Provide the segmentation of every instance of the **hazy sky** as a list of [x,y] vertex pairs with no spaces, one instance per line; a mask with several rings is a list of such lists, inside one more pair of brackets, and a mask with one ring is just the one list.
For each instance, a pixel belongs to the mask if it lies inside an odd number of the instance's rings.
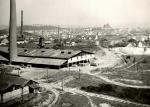
[[[64,25],[85,26],[101,26],[104,24],[108,23],[112,25],[113,26],[141,26],[150,25],[150,0],[16,0],[17,6],[17,14],[18,26],[20,23],[20,12],[22,8],[24,11],[24,24],[39,24]],[[9,21],[9,4],[10,0],[0,0],[0,25],[8,25]]]

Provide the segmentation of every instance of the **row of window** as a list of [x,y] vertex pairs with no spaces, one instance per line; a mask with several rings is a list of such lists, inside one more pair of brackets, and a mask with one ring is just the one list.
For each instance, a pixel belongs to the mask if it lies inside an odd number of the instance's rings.
[[[79,58],[80,57],[83,58],[83,56],[85,56],[85,58],[87,58],[87,55],[81,55],[81,56],[77,56],[77,61]],[[92,57],[92,54],[89,55]],[[73,58],[71,58],[71,62]],[[75,58],[75,57],[74,57]]]

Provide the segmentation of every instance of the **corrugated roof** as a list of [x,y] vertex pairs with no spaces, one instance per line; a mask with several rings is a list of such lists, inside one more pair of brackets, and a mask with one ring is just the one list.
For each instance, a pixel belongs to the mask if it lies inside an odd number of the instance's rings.
[[4,82],[0,81],[0,92],[1,92],[7,89],[13,85],[12,83]]
[[50,65],[59,65],[57,66],[64,64],[67,60],[62,59],[58,59],[44,58],[40,58],[28,57],[24,57],[18,56],[15,61],[16,62],[21,62],[33,64],[37,64]]
[[8,48],[6,47],[0,47],[0,52],[8,53]]
[[[89,53],[91,52],[76,50],[78,51],[70,50],[62,50],[46,49],[30,49],[22,48],[18,48],[18,52],[19,56],[15,59],[15,62],[20,62],[25,63],[36,64],[51,65],[55,65],[59,66],[65,63],[68,59],[81,53],[82,52]],[[8,48],[4,47],[0,47],[0,52],[1,50],[8,53]],[[8,61],[7,59],[0,55],[0,60]]]
[[51,65],[58,65],[59,66],[65,63],[67,60],[55,59],[39,58],[34,58],[27,63],[30,63],[38,64]]
[[[15,60],[15,62],[19,62],[33,64],[37,64],[50,65],[55,65],[59,66],[65,63],[67,60],[63,59],[59,59],[45,58],[38,58],[34,57],[36,58],[32,57],[26,57],[18,56]],[[9,60],[0,55],[0,60],[4,61],[8,61]]]
[[21,77],[9,74],[1,74],[0,77],[0,92],[5,92],[5,90],[13,86],[17,86],[24,87],[27,85],[30,86],[31,85],[36,86],[37,82],[23,78],[21,78]]
[[[80,53],[81,52],[83,51],[77,50],[61,50],[47,49],[30,49],[22,48],[18,48],[18,55],[20,56],[24,56],[39,57],[45,57],[54,58],[67,59],[72,57]],[[0,51],[8,53],[8,48],[6,47],[0,47]]]
[[15,60],[15,62],[25,62],[25,63],[30,61],[34,58],[30,57],[24,57],[18,56]]
[[67,59],[75,55],[80,53],[81,51],[67,50],[61,50],[47,49],[22,49],[22,53],[20,50],[19,54],[18,52],[19,56],[26,56],[41,57],[45,57],[54,58]]
[[0,56],[0,60],[7,61],[8,61],[8,59],[1,55]]
[[25,79],[18,76],[11,75],[3,74],[4,75],[0,75],[0,81],[4,83],[8,83],[9,84],[22,86],[22,87],[26,85],[28,81],[29,83],[30,80]]

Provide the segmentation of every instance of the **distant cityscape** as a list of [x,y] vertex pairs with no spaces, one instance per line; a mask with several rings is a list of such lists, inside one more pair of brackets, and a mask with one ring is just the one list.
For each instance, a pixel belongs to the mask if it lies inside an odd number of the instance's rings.
[[[138,47],[149,47],[150,45],[149,39],[150,33],[150,29],[148,28],[140,28],[140,27],[132,29],[126,28],[114,28],[110,26],[112,25],[106,24],[102,27],[88,28],[63,28],[60,26],[54,26],[34,25],[30,25],[26,26],[26,24],[23,28],[23,33],[21,36],[20,31],[20,27],[18,27],[17,40],[18,47],[31,48],[40,48],[39,44],[40,38],[42,43],[42,48],[46,48],[48,49],[53,48],[55,49],[72,48],[72,47],[76,49],[79,47],[81,48],[95,47],[95,48],[100,46],[103,47],[123,47],[127,46],[130,42],[136,42],[136,45],[133,46]],[[8,33],[8,29],[3,29],[1,30],[0,31],[0,45],[2,46],[6,46],[8,43],[8,39],[7,39],[9,35]]]

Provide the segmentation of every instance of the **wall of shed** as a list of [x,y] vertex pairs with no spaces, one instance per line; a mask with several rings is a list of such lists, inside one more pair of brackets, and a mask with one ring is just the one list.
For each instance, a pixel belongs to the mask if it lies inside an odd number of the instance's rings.
[[[3,103],[13,99],[21,97],[22,93],[22,89],[20,88],[15,90],[14,90],[10,92],[8,92],[4,94],[3,95]],[[23,95],[28,94],[29,93],[29,89],[27,85],[26,87],[23,88]],[[1,95],[0,97],[0,102],[1,100]]]

